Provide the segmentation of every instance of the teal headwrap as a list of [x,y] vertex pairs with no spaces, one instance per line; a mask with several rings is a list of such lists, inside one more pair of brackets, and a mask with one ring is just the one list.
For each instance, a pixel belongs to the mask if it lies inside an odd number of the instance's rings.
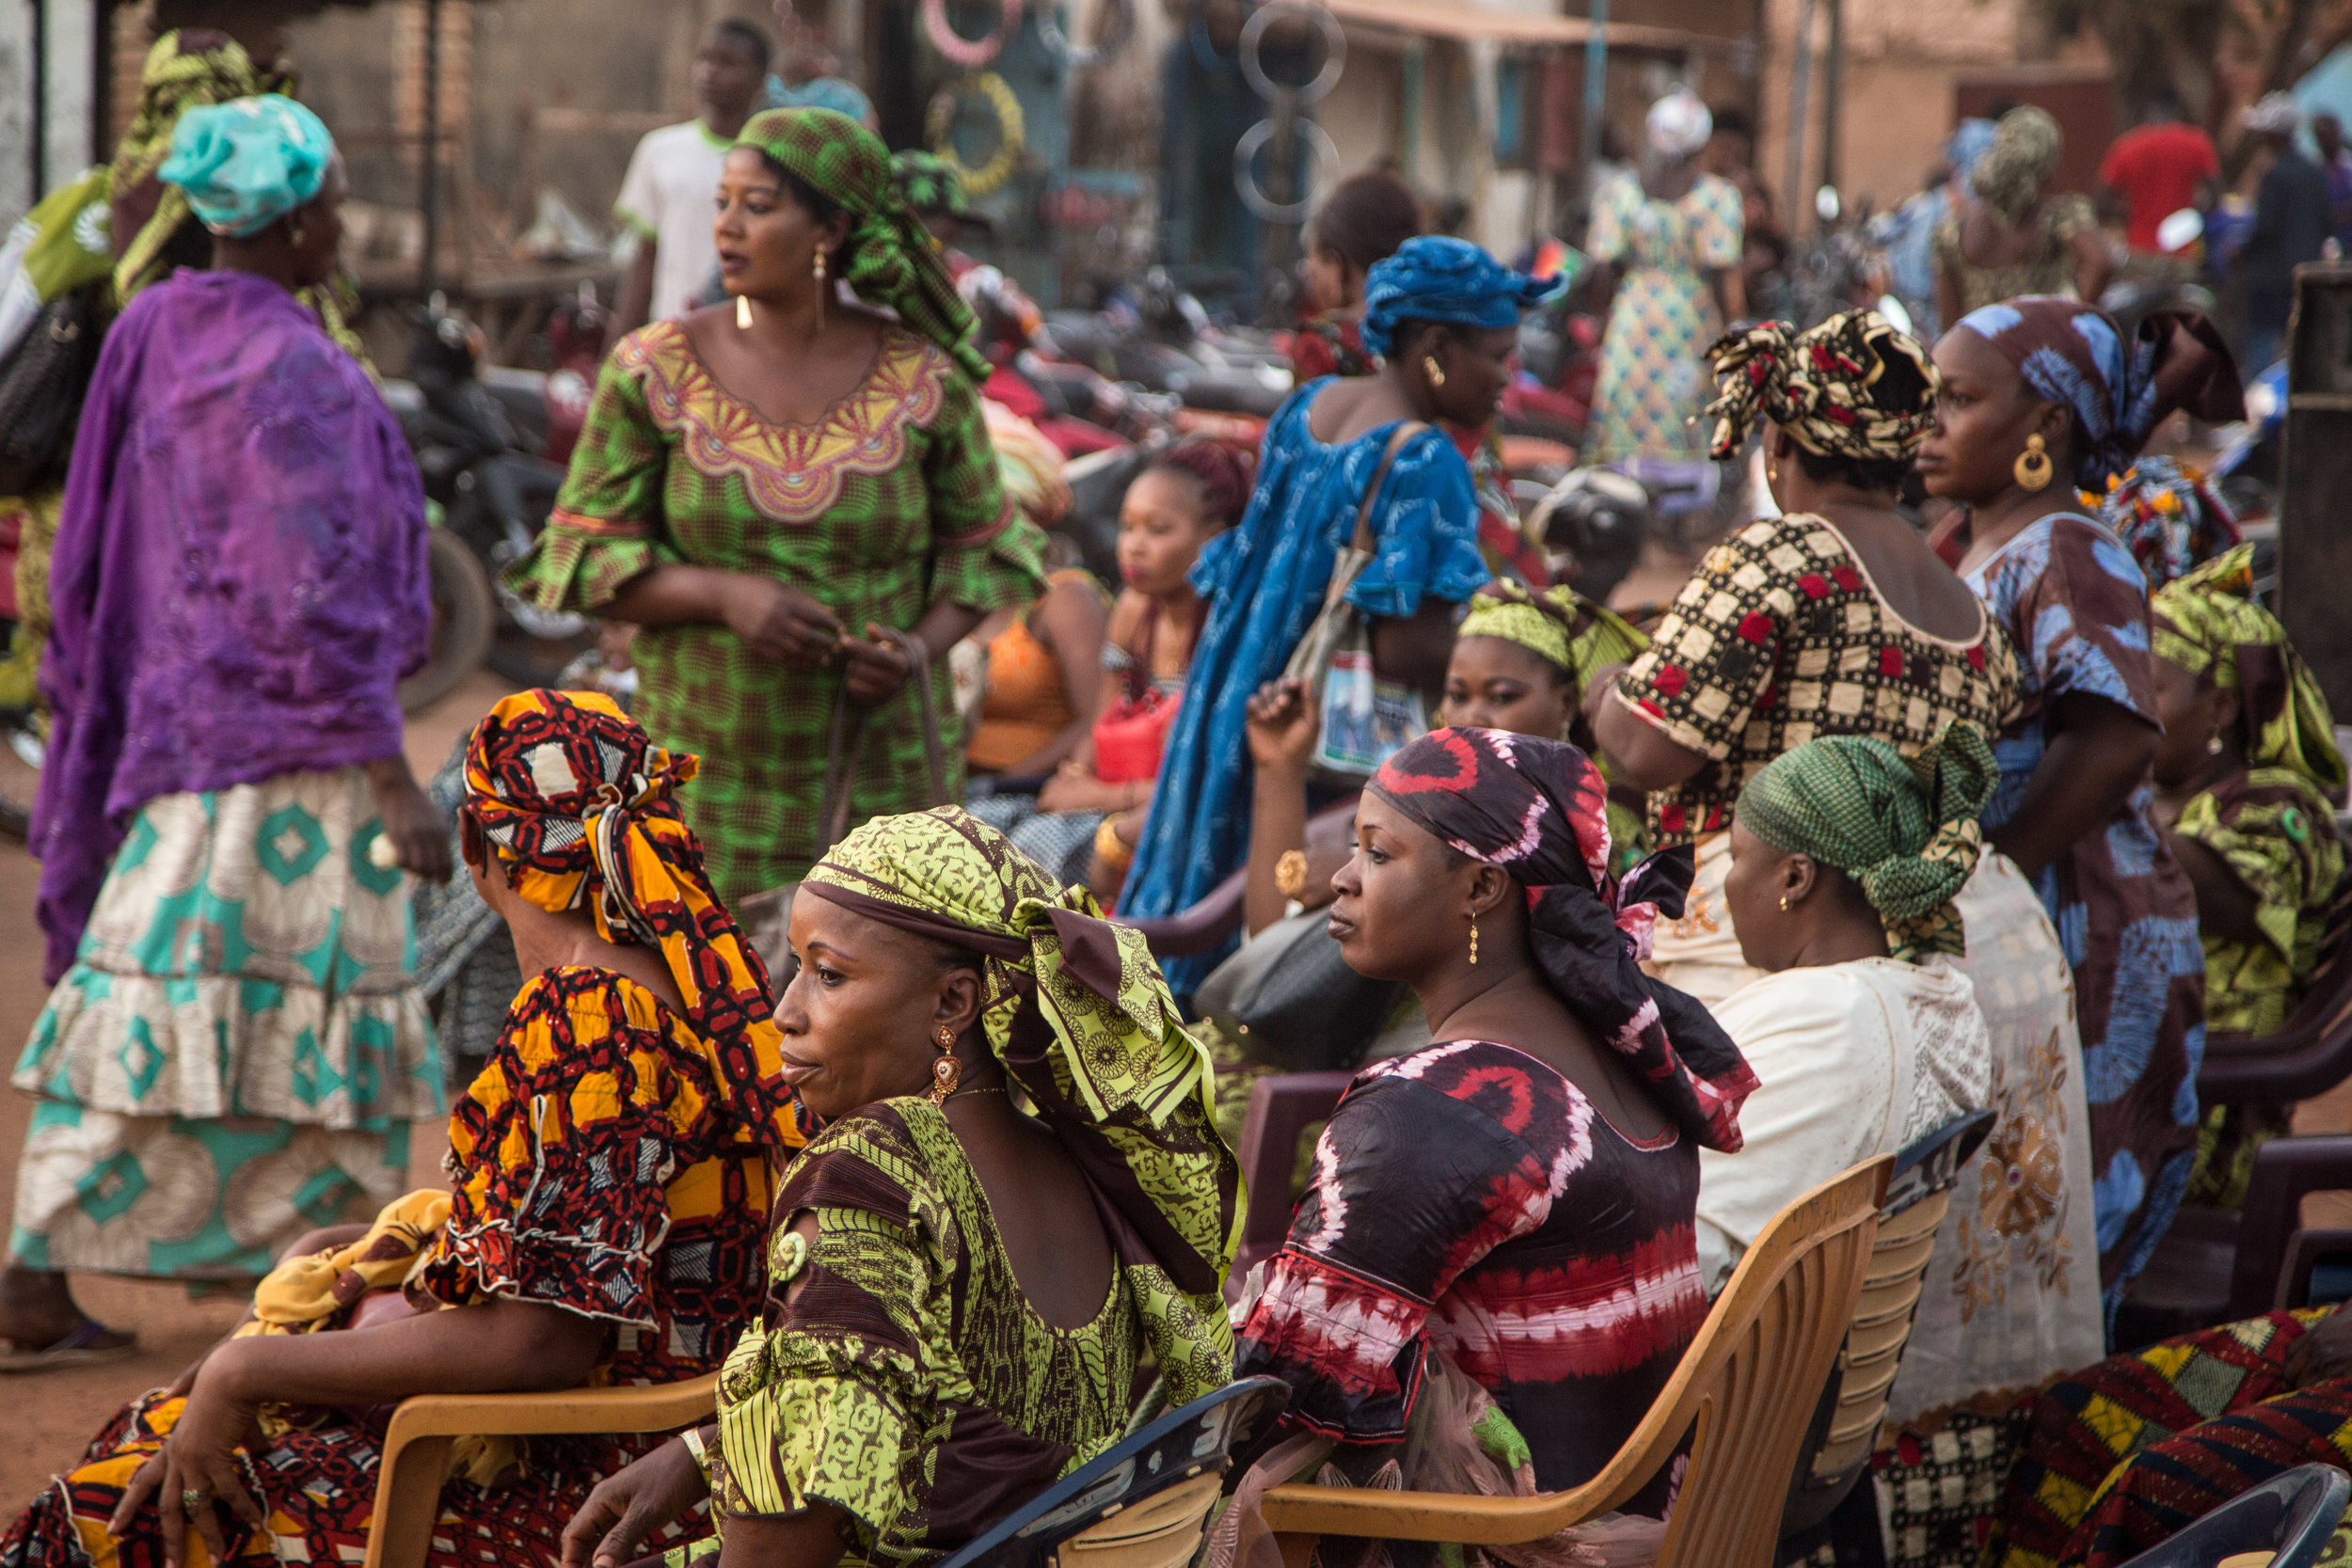
[[317,197],[335,151],[331,136],[315,113],[279,94],[265,94],[186,110],[173,131],[170,154],[158,171],[158,179],[182,190],[194,213],[213,233],[241,238],[250,236]]

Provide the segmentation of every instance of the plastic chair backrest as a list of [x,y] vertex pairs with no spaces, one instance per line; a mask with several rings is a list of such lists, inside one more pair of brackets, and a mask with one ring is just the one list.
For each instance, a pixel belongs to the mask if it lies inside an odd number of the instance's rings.
[[1268,1428],[1287,1403],[1289,1386],[1278,1378],[1244,1379],[1158,1418],[1064,1479],[944,1561],[939,1568],[1180,1568],[1195,1556],[1233,1452]]
[[1913,1326],[1923,1281],[1961,1167],[1976,1153],[1998,1119],[1990,1110],[1958,1117],[1897,1153],[1864,1282],[1832,1379],[1825,1389],[1789,1486],[1781,1527],[1783,1535],[1812,1527],[1833,1513],[1860,1478],[1869,1459]]
[[2120,1568],[2217,1568],[2239,1554],[2267,1554],[2266,1568],[2314,1568],[2352,1497],[2352,1476],[2329,1465],[2312,1464],[2292,1468],[2235,1497],[2148,1550],[2127,1560]]
[[1292,1184],[1299,1139],[1306,1127],[1328,1118],[1355,1074],[1349,1071],[1268,1075],[1252,1084],[1237,1152],[1247,1197],[1242,1238],[1231,1278],[1239,1282],[1252,1266],[1278,1251],[1288,1237],[1294,1210]]
[[1263,1504],[1268,1528],[1286,1535],[1329,1534],[1480,1544],[1524,1544],[1620,1507],[1674,1458],[1686,1432],[1692,1433],[1688,1465],[1657,1568],[1768,1568],[1773,1560],[1783,1500],[1820,1390],[1824,1386],[1860,1291],[1895,1157],[1880,1155],[1789,1203],[1751,1245],[1673,1376],[1625,1444],[1599,1473],[1578,1488],[1524,1498],[1289,1485],[1269,1490]]
[[2296,1010],[2279,1031],[2260,1037],[2211,1032],[2197,1082],[2200,1103],[2283,1105],[2323,1095],[2352,1076],[2352,873],[2348,873],[2331,900],[2321,962],[2308,982]]

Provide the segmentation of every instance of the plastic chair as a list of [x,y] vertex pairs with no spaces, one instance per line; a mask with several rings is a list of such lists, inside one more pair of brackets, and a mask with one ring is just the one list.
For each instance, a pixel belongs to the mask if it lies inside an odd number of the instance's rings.
[[2352,1476],[2328,1465],[2312,1464],[2295,1467],[2236,1497],[2121,1566],[2123,1568],[2314,1568],[2352,1497]]
[[1295,1207],[1291,1190],[1299,1139],[1306,1128],[1328,1118],[1355,1074],[1350,1071],[1279,1074],[1260,1078],[1251,1086],[1237,1154],[1247,1195],[1242,1241],[1230,1277],[1240,1281],[1253,1266],[1278,1251],[1288,1237]]
[[422,1568],[438,1517],[438,1500],[448,1451],[457,1437],[467,1435],[532,1435],[614,1433],[665,1433],[709,1418],[715,1409],[716,1372],[689,1381],[668,1384],[511,1394],[416,1396],[402,1402],[392,1415],[383,1445],[364,1568]]
[[[1242,929],[1247,869],[1234,872],[1191,906],[1169,916],[1121,920],[1144,933],[1150,950],[1156,958],[1185,957],[1213,951]],[[1352,818],[1357,798],[1352,794],[1311,814],[1307,823],[1309,833],[1335,820],[1343,823]]]
[[1783,1502],[1813,1411],[1860,1294],[1895,1158],[1882,1156],[1850,1170],[1789,1204],[1752,1244],[1668,1384],[1616,1455],[1592,1480],[1573,1489],[1524,1498],[1289,1485],[1270,1490],[1263,1500],[1266,1524],[1279,1535],[1286,1562],[1303,1563],[1315,1534],[1482,1544],[1527,1544],[1618,1508],[1675,1457],[1686,1432],[1693,1433],[1686,1471],[1657,1568],[1767,1568],[1772,1562]]
[[1833,1378],[1824,1390],[1788,1490],[1780,1528],[1784,1538],[1818,1526],[1836,1510],[1866,1470],[1915,1320],[1923,1280],[1961,1168],[1975,1154],[1998,1120],[1992,1111],[1979,1111],[1953,1119],[1897,1153],[1864,1281]]
[[2352,1134],[2320,1134],[2276,1138],[2257,1150],[2244,1204],[2234,1211],[2185,1206],[2131,1286],[2118,1314],[2114,1341],[2117,1350],[2139,1349],[2166,1338],[2259,1314],[2274,1307],[2304,1196],[2318,1192],[2352,1190]]
[[1287,1403],[1289,1386],[1278,1378],[1257,1377],[1240,1381],[1164,1415],[1056,1484],[946,1560],[940,1568],[1182,1568],[1199,1550],[1209,1512],[1221,1496],[1232,1454],[1267,1430]]

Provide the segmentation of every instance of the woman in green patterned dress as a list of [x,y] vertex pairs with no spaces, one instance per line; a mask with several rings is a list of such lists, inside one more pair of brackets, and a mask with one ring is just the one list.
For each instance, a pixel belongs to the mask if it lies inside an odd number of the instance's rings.
[[708,1497],[720,1537],[683,1549],[686,1561],[756,1561],[773,1568],[823,1568],[846,1560],[925,1563],[953,1553],[1118,1440],[1143,1383],[1155,1371],[1172,1406],[1230,1382],[1233,1349],[1220,1293],[1238,1237],[1239,1168],[1212,1125],[1209,1059],[1181,1025],[1168,987],[1136,930],[1105,923],[1090,893],[1057,886],[995,830],[956,806],[869,822],[830,851],[800,887],[789,935],[801,969],[777,1006],[787,1081],[827,1127],[787,1171],[771,1210],[767,1305],[721,1373],[717,1417],[599,1486],[565,1531],[564,1568],[619,1568],[655,1529]]
[[[755,115],[728,156],[717,195],[716,241],[731,306],[708,308],[628,334],[607,360],[565,483],[538,546],[511,580],[532,603],[640,624],[641,718],[660,744],[707,758],[690,816],[723,897],[737,899],[799,879],[821,849],[818,817],[833,707],[844,689],[857,712],[849,821],[929,804],[919,704],[906,689],[917,659],[935,664],[991,610],[1042,594],[1042,535],[1007,504],[976,388],[989,368],[970,341],[974,326],[920,226],[895,190],[883,144],[851,119],[825,109],[787,109]],[[950,706],[940,741],[952,770],[962,752]]]

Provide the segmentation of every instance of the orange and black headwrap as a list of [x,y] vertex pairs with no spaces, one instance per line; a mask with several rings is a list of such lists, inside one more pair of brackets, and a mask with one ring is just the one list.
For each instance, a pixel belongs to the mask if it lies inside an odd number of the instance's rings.
[[520,896],[549,911],[586,911],[603,939],[658,950],[685,1004],[687,1020],[716,1056],[754,1123],[785,1148],[803,1142],[800,1107],[779,1076],[781,1036],[774,1022],[771,975],[712,889],[699,842],[677,810],[673,794],[698,772],[699,758],[661,749],[609,698],[596,692],[536,689],[502,699],[476,727],[466,755],[467,806]]

